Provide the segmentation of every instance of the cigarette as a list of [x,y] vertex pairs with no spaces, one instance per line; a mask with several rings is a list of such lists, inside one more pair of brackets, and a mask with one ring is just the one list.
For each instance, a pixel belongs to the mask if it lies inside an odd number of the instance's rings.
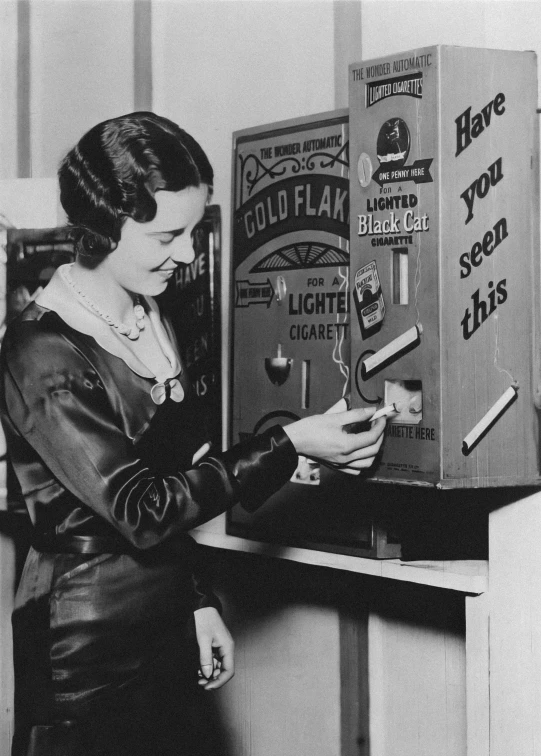
[[419,323],[387,344],[377,352],[364,360],[361,366],[361,376],[364,381],[389,364],[420,344],[421,335],[423,330],[422,325]]
[[201,458],[207,454],[211,447],[211,442],[207,442],[199,448],[193,455],[192,464],[196,464]]
[[395,402],[391,404],[381,408],[374,413],[374,415],[370,418],[370,422],[374,421],[381,417],[385,417],[400,413],[401,409],[400,410]]
[[462,452],[464,456],[468,455],[488,432],[495,423],[513,402],[517,399],[518,393],[518,386],[512,384],[496,402],[463,440],[462,448]]

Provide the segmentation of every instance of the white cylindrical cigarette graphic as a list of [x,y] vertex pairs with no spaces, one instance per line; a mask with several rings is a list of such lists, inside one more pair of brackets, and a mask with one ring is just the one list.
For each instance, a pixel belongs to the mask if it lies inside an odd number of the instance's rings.
[[510,386],[496,402],[463,440],[462,448],[462,452],[466,457],[485,435],[499,418],[515,400],[518,395],[518,388],[515,386]]
[[420,336],[422,332],[422,325],[418,324],[390,342],[380,350],[363,361],[361,368],[361,377],[365,380],[388,364],[401,356],[406,352],[409,351],[420,343]]

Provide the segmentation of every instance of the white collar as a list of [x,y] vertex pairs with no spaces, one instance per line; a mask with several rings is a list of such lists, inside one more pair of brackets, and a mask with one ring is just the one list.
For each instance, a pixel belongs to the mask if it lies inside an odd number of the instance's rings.
[[[106,351],[124,361],[132,371],[145,378],[153,378],[161,382],[178,375],[181,370],[180,360],[161,321],[158,308],[152,297],[143,297],[145,304],[145,310],[163,351],[172,368],[166,374],[156,375],[136,356],[127,343],[124,336],[119,334],[100,317],[82,304],[73,291],[63,280],[57,269],[47,285],[35,300],[37,305],[57,313],[62,320],[75,330],[90,336]],[[59,267],[71,267],[71,264]]]

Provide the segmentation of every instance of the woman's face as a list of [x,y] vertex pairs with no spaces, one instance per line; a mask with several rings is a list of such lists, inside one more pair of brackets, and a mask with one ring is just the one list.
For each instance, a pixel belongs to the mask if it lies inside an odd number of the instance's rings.
[[195,258],[193,245],[192,232],[203,216],[209,193],[207,185],[203,184],[198,187],[188,187],[177,192],[159,190],[155,196],[157,211],[155,218],[148,223],[139,223],[128,217],[122,228],[121,238],[115,250],[106,257],[100,265],[122,288],[133,293],[154,296],[164,291],[170,278],[179,264],[190,264]]

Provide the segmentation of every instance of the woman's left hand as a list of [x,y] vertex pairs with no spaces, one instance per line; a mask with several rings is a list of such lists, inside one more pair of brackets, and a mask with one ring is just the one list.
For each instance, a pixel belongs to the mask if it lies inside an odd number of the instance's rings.
[[197,642],[199,646],[200,656],[199,685],[208,690],[214,690],[220,688],[234,676],[234,641],[219,613],[214,607],[205,607],[194,612]]

